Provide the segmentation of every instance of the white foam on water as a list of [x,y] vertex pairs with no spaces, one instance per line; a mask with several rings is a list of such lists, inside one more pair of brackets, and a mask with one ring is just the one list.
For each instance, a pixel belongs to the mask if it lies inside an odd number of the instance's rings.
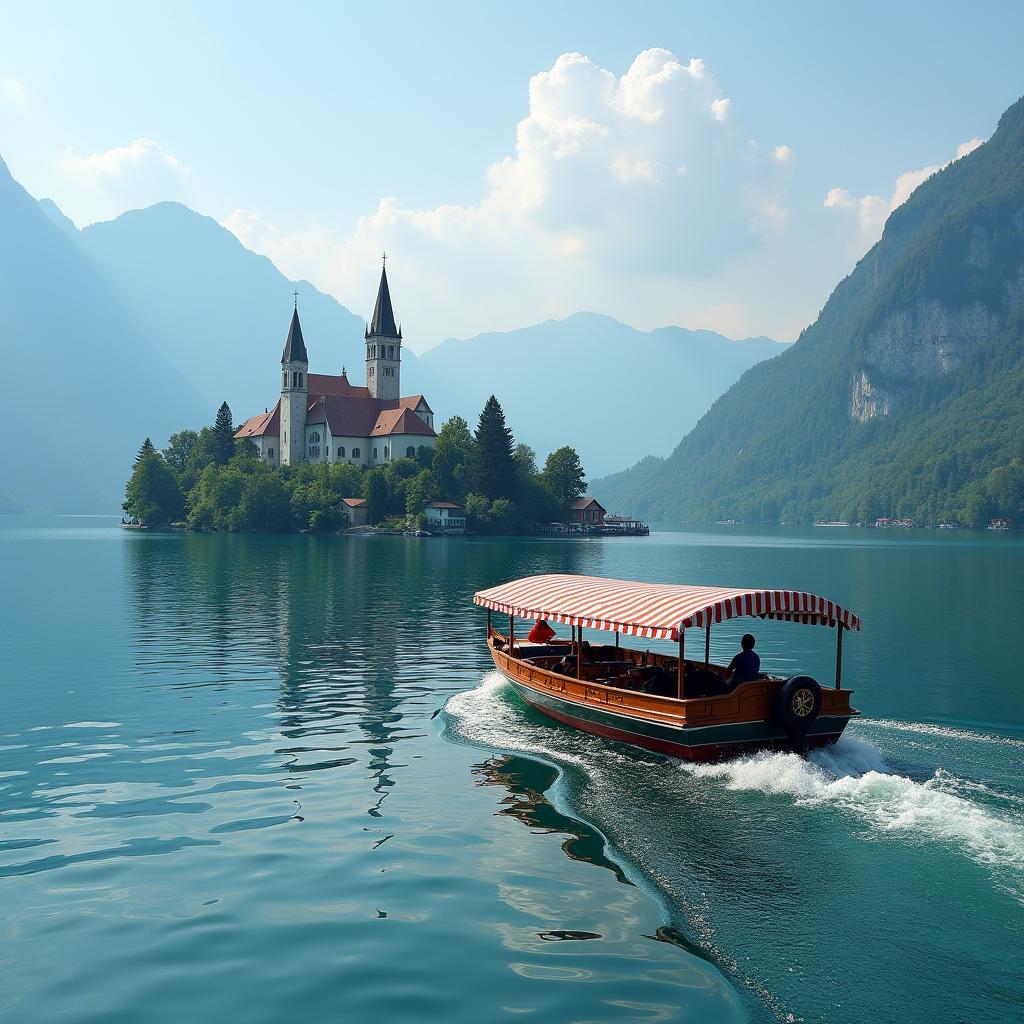
[[683,765],[683,770],[696,777],[721,780],[728,789],[758,791],[770,795],[787,795],[799,806],[835,806],[852,813],[880,833],[903,834],[912,839],[937,840],[964,852],[978,863],[1024,869],[1024,821],[1010,815],[1001,815],[969,798],[971,793],[988,789],[980,784],[965,782],[941,770],[923,783],[893,772],[878,749],[865,741],[844,736],[836,745],[813,752],[805,759],[793,753],[763,752],[712,765]]
[[875,726],[890,731],[916,733],[924,735],[982,743],[1024,748],[1024,740],[1017,738],[977,732],[929,723],[921,723],[875,718],[863,718],[858,721],[858,726]]
[[[812,751],[806,758],[793,753],[765,751],[713,764],[680,763],[680,770],[693,778],[717,781],[729,789],[790,798],[796,807],[836,807],[859,818],[877,836],[889,835],[913,842],[940,842],[980,863],[1024,875],[1024,817],[1019,812],[1016,799],[941,769],[923,782],[895,772],[879,749],[866,740],[844,735],[837,744]],[[582,767],[595,784],[609,769],[620,773],[646,754],[618,752],[606,742],[582,732],[530,721],[521,702],[509,699],[510,689],[502,674],[492,670],[477,688],[454,695],[444,706],[462,736],[473,743],[553,758]],[[986,806],[994,797],[1010,804],[1009,808]]]

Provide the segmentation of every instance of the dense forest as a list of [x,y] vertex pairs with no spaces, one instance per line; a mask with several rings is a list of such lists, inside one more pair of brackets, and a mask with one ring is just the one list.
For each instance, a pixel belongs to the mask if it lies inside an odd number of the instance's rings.
[[563,521],[567,504],[583,493],[587,481],[576,451],[566,446],[549,454],[541,471],[533,450],[525,444],[516,444],[499,401],[492,395],[482,409],[475,432],[462,417],[454,416],[443,424],[434,449],[421,446],[415,457],[397,459],[376,468],[328,462],[279,467],[265,465],[249,440],[236,441],[230,408],[222,403],[212,427],[175,432],[162,452],[147,438],[136,455],[123,506],[128,515],[151,527],[182,523],[193,529],[243,532],[336,531],[349,526],[342,498],[365,497],[370,523],[395,528],[424,525],[423,510],[428,502],[444,499],[465,506],[468,528],[481,533],[531,533],[539,522]]
[[747,371],[716,403],[667,459],[648,458],[629,470],[592,485],[604,504],[627,504],[653,519],[684,522],[726,519],[771,523],[840,519],[869,524],[880,516],[909,518],[922,525],[946,522],[980,527],[997,515],[1024,525],[1024,102],[1020,100],[1005,113],[990,141],[929,178],[890,216],[881,239],[832,294],[818,318],[788,351]]

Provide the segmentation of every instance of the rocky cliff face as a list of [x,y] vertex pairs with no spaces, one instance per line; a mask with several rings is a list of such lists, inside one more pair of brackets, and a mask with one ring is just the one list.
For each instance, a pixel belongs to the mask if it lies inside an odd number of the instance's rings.
[[[961,276],[996,273],[1004,279],[993,302],[972,301],[961,306],[922,296],[909,305],[886,314],[865,336],[860,365],[852,374],[848,415],[858,423],[889,414],[909,387],[916,381],[949,373],[961,365],[973,349],[994,339],[1006,326],[1011,313],[1024,301],[1024,263],[1012,261],[1001,274],[993,262],[1004,263],[1006,238],[1004,232],[994,232],[982,224],[973,224],[963,234],[961,257]],[[1009,232],[1019,231],[1024,217],[1024,209],[1006,226]]]

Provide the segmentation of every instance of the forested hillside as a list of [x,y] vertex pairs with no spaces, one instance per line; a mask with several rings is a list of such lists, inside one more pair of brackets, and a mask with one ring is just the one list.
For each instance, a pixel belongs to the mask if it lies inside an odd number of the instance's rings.
[[834,291],[819,317],[787,352],[750,370],[721,398],[667,459],[647,458],[632,469],[595,483],[594,490],[606,505],[669,521],[703,521],[731,518],[754,522],[808,522],[820,517],[866,521],[881,515],[909,517],[925,524],[952,521],[980,525],[994,514],[1024,523],[1024,99],[1005,112],[991,140],[930,178],[889,219],[882,238]]

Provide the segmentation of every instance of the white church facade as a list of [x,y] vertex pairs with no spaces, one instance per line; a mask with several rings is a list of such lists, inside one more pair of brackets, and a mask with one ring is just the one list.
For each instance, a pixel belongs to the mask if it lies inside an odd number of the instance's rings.
[[296,303],[281,360],[281,396],[273,409],[247,419],[236,432],[235,438],[253,441],[262,460],[271,465],[338,462],[371,467],[416,454],[419,447],[435,447],[434,413],[423,395],[400,396],[402,332],[396,325],[385,268],[382,273],[372,320],[365,331],[366,386],[350,385],[344,368],[339,376],[311,374]]

